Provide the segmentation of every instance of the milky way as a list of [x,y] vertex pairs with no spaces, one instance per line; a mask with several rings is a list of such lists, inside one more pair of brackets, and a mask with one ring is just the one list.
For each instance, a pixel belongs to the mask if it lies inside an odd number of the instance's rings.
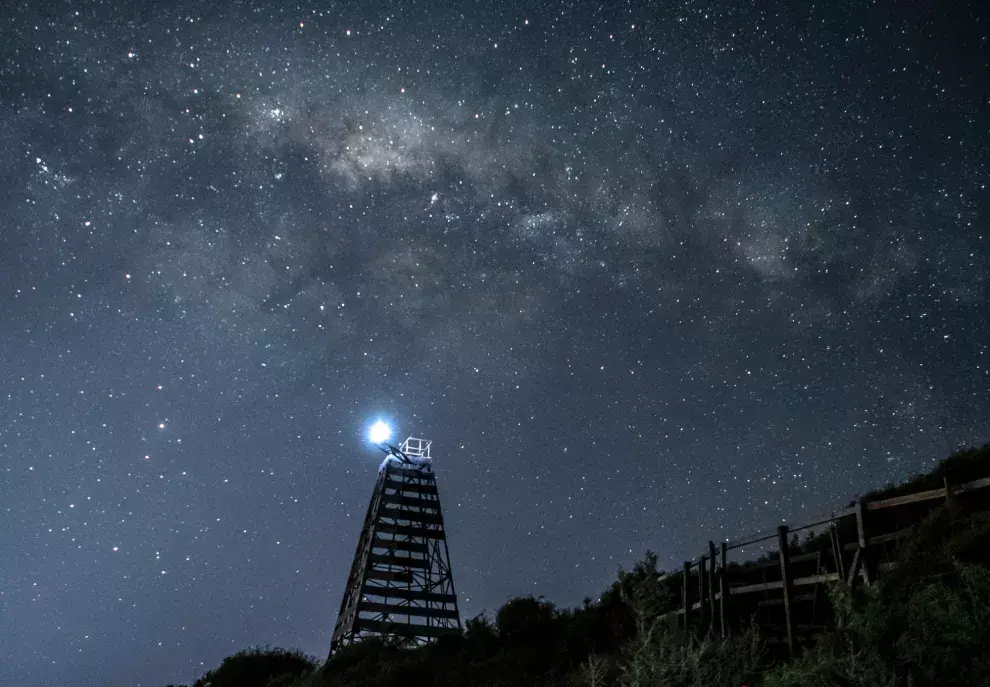
[[853,3],[839,11],[810,6],[761,12],[731,3],[486,5],[168,4],[157,10],[126,4],[20,6],[4,11],[0,31],[0,291],[1,398],[0,681],[5,684],[154,685],[193,680],[237,649],[260,644],[292,646],[323,657],[380,457],[363,440],[368,422],[384,416],[402,433],[432,438],[462,615],[494,610],[512,596],[533,593],[567,606],[594,596],[649,548],[671,567],[717,540],[812,518],[875,486],[924,469],[953,448],[990,439],[988,275],[988,16],[982,4]]

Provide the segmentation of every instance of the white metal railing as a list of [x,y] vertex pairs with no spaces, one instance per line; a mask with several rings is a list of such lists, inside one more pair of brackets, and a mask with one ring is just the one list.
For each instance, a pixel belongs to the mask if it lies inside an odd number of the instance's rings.
[[430,449],[432,441],[414,437],[409,437],[401,445],[400,450],[411,458],[430,459]]

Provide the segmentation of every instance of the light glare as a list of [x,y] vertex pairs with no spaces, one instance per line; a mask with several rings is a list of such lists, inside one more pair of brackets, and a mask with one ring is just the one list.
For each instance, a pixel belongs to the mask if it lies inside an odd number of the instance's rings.
[[379,419],[371,427],[369,431],[369,437],[370,441],[376,444],[380,444],[385,442],[391,437],[391,431],[388,425]]

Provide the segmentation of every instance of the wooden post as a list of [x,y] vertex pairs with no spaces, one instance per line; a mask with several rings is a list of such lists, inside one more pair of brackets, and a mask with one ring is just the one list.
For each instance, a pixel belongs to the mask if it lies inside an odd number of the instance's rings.
[[716,593],[715,589],[716,585],[716,564],[717,560],[714,542],[709,541],[709,551],[708,590],[709,616],[709,627],[708,631],[711,635],[714,633],[716,614],[715,597]]
[[791,591],[792,581],[790,567],[790,559],[788,547],[788,528],[785,524],[778,527],[778,538],[779,558],[782,581],[783,602],[785,617],[786,638],[790,655],[795,656],[795,644],[791,600]]
[[[863,579],[865,586],[869,586],[873,581],[872,569],[868,548],[868,538],[866,528],[866,516],[865,514],[867,509],[865,500],[861,499],[857,503],[855,513],[857,526],[859,562],[859,571]],[[852,582],[852,575],[850,575],[850,585]]]
[[720,558],[721,568],[719,576],[719,590],[720,594],[719,607],[720,625],[722,637],[726,637],[730,634],[727,619],[727,613],[729,589],[729,584],[727,572],[727,542],[723,541],[721,544]]
[[705,605],[707,600],[706,581],[706,556],[702,555],[699,559],[698,564],[698,569],[699,611],[699,626],[703,627],[706,620],[706,610]]
[[690,561],[685,561],[683,565],[682,595],[683,615],[684,627],[687,628],[689,623],[691,608],[689,585],[689,580],[691,565]]
[[[813,585],[811,618],[809,625],[816,625],[817,621],[818,602],[822,585],[818,584]],[[817,575],[824,572],[822,564],[823,552],[820,548],[817,552],[817,558],[815,568],[815,574]]]
[[833,513],[833,517],[829,524],[830,532],[830,540],[833,558],[835,565],[835,569],[838,574],[841,581],[845,582],[845,571],[844,560],[840,541],[838,533],[838,526]]
[[848,571],[845,576],[845,583],[850,587],[854,584],[855,577],[859,574],[859,570],[861,565],[862,549],[857,547],[854,553],[853,558]]

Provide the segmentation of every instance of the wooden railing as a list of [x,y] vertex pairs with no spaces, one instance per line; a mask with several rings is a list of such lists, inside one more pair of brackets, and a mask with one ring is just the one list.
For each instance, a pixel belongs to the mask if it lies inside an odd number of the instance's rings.
[[[930,511],[921,508],[909,513],[905,506],[949,500],[990,486],[990,476],[958,485],[945,484],[942,488],[871,501],[861,500],[852,506],[811,523],[795,527],[781,525],[775,530],[717,544],[709,542],[708,550],[693,561],[685,561],[681,571],[680,605],[661,617],[674,618],[686,626],[700,624],[705,629],[726,636],[733,631],[733,617],[740,620],[742,612],[780,607],[783,612],[782,624],[775,625],[766,618],[756,625],[771,626],[790,654],[796,651],[798,632],[807,636],[824,629],[817,606],[823,602],[822,585],[831,582],[871,584],[897,565],[892,558],[874,554],[889,544],[896,545],[914,530]],[[734,550],[775,542],[777,550],[776,560],[756,562],[734,570],[729,568],[729,553]],[[821,548],[794,556],[789,541],[794,534],[818,529]],[[811,603],[812,611],[795,614],[796,605]],[[990,499],[984,499],[977,504],[979,509],[990,508]],[[746,597],[764,595],[754,603],[744,604]],[[897,527],[891,531],[879,531],[892,524]],[[674,582],[672,575],[666,575],[667,582]],[[753,581],[754,576],[762,576],[761,581]]]

